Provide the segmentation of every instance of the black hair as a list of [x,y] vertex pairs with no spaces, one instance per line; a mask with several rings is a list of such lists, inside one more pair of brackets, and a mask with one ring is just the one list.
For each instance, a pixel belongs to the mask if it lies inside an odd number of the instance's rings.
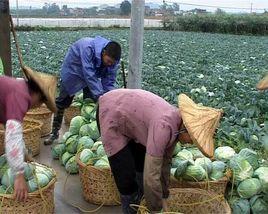
[[35,81],[31,79],[28,79],[27,82],[28,88],[31,94],[34,93],[39,93],[41,96],[41,100],[42,102],[46,101],[46,98],[41,89]]
[[121,57],[121,48],[120,44],[114,41],[112,41],[108,43],[104,49],[106,54],[110,57],[117,61],[119,61]]

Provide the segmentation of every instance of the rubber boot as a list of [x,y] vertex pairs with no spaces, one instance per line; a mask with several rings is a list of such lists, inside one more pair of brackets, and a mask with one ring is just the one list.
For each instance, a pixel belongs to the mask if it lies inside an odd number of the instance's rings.
[[132,207],[130,206],[131,204],[138,205],[140,204],[140,200],[137,192],[134,193],[130,195],[122,195],[121,193],[121,205],[123,213],[124,214],[135,214],[137,213],[137,209],[136,207]]
[[50,145],[52,144],[58,139],[59,135],[59,131],[61,127],[62,121],[63,119],[64,109],[58,109],[57,113],[54,114],[52,130],[52,132],[49,136],[49,138],[44,141],[44,145]]

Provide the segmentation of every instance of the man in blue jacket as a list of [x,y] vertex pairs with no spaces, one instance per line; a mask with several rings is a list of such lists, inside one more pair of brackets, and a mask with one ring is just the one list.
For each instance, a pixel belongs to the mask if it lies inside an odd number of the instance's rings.
[[56,98],[57,112],[54,116],[52,132],[48,139],[45,140],[45,145],[51,145],[58,137],[59,130],[61,126],[64,112],[64,109],[70,106],[76,93],[83,89],[84,98],[91,98],[96,102],[101,95],[115,88],[116,74],[121,55],[121,47],[117,42],[111,41],[99,36],[94,38],[83,38],[75,42],[69,49],[66,55],[62,66],[60,75],[61,79],[59,96]]

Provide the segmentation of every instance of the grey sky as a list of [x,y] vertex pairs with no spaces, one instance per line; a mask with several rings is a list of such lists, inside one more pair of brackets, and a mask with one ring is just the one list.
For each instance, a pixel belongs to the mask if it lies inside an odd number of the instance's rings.
[[[173,2],[182,3],[188,3],[202,5],[210,5],[222,7],[235,7],[250,8],[252,2],[253,4],[253,8],[264,9],[268,9],[268,0],[165,0],[169,3]],[[54,2],[61,6],[64,4],[70,5],[68,6],[72,7],[89,7],[93,6],[100,5],[100,1],[103,5],[103,3],[112,5],[121,3],[123,1],[121,0],[107,0],[103,1],[97,0],[18,0],[19,4],[19,6],[28,6],[39,7],[43,6],[45,2],[49,3],[53,3]],[[152,2],[161,4],[164,1],[160,0],[145,0],[146,3]],[[181,4],[181,8],[184,9],[194,8],[198,6],[189,6]],[[16,0],[9,0],[10,2],[11,7],[15,7],[16,5]],[[201,8],[200,5],[199,8]]]

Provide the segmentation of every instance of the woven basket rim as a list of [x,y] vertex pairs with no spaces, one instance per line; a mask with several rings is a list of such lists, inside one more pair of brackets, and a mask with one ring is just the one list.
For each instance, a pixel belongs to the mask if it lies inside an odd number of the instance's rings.
[[[53,114],[53,112],[52,112],[45,106],[40,106],[40,107],[32,109],[31,109],[25,114],[28,115],[42,115],[49,114]],[[37,110],[38,108],[38,111],[34,111],[34,112],[31,110]]]
[[[57,180],[56,176],[56,172],[53,168],[49,167],[44,164],[34,163],[36,162],[30,162],[33,164],[38,165],[45,166],[51,169],[52,172],[54,177],[53,178],[46,186],[39,189],[33,192],[29,193],[28,192],[28,197],[35,197],[40,195],[40,191],[43,192],[50,188],[51,186],[55,184]],[[12,199],[14,198],[13,194],[1,194],[0,192],[0,197],[3,198],[3,197],[5,198]]]
[[76,161],[80,167],[85,168],[89,170],[94,170],[100,172],[111,172],[111,169],[109,168],[101,168],[90,165],[87,165],[82,162],[79,157],[80,157],[81,152],[80,152],[76,154]]
[[[26,129],[23,129],[23,133],[33,132],[32,131],[34,130],[39,129],[41,130],[42,125],[43,127],[43,123],[39,120],[32,119],[28,118],[26,118],[22,121],[28,123],[29,123],[33,122],[35,125],[34,127]],[[0,128],[0,134],[4,134],[4,130],[1,130]]]

